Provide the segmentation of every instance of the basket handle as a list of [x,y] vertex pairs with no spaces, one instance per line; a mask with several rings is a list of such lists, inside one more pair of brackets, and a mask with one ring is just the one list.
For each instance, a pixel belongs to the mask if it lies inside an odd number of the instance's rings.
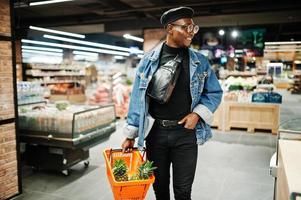
[[[115,152],[122,152],[122,149],[113,149],[111,148],[110,150],[109,161],[112,166],[112,153]],[[132,151],[135,150],[143,151],[142,157],[145,158],[146,148],[144,147],[143,146],[142,150],[140,150],[136,147],[134,147],[133,146]],[[132,153],[130,152],[124,152],[127,153]]]

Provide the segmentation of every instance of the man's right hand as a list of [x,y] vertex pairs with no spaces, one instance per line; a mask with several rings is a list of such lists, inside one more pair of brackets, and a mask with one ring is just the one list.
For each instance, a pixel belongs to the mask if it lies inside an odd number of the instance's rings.
[[127,152],[131,152],[135,142],[135,139],[132,139],[126,138],[122,144],[122,151],[123,153]]

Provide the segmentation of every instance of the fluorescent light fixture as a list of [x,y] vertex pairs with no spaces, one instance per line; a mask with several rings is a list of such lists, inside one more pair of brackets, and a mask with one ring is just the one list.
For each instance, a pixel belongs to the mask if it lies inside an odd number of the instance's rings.
[[42,5],[49,4],[58,3],[70,1],[74,1],[72,0],[47,0],[49,1],[45,1],[33,2],[28,5],[33,6]]
[[232,37],[235,38],[238,36],[238,31],[234,30],[233,30],[231,34]]
[[73,33],[61,31],[50,29],[39,27],[33,26],[29,26],[30,29],[39,31],[53,33],[63,35],[74,37],[81,38],[85,38],[85,35]]
[[63,53],[48,52],[42,51],[32,50],[26,49],[22,49],[22,52],[31,53],[40,54],[47,55],[62,56],[63,56]]
[[23,49],[39,50],[46,51],[55,52],[59,52],[59,53],[63,52],[63,49],[51,48],[42,47],[30,46],[23,45],[22,48]]
[[84,55],[94,57],[98,57],[98,53],[94,53],[82,51],[73,51],[72,53],[76,55]]
[[219,32],[219,35],[223,36],[225,33],[226,32],[222,29],[220,30],[219,30],[218,34]]
[[37,63],[54,64],[59,64],[63,61],[63,57],[61,55],[60,57],[56,56],[39,55],[30,53],[26,53],[22,54],[22,61],[26,63]]
[[65,48],[70,49],[86,51],[101,53],[105,54],[120,55],[125,56],[129,56],[130,54],[126,52],[115,51],[111,50],[107,50],[94,48],[79,46],[70,45],[54,43],[41,41],[31,40],[26,39],[22,39],[21,42],[24,43],[36,44],[50,46]]
[[113,57],[117,60],[121,60],[126,59],[122,56],[115,56]]
[[129,39],[140,42],[144,42],[144,39],[142,38],[138,38],[140,37],[133,36],[129,34],[124,34],[123,37],[127,39]]
[[[57,36],[49,35],[45,34],[47,35],[42,36],[49,39],[52,39],[62,41],[74,43],[79,44],[91,46],[97,47],[110,49],[124,51],[131,52],[132,50],[133,49],[122,47],[112,45],[108,45],[99,43],[85,41],[81,40],[66,38]],[[143,53],[143,51],[139,50],[139,53]]]
[[293,44],[301,44],[301,41],[283,41],[281,42],[265,42],[265,45],[278,45]]
[[84,55],[75,55],[73,58],[73,59],[78,61],[82,60],[89,61],[93,61],[94,62],[98,60],[98,58],[97,57],[93,57]]

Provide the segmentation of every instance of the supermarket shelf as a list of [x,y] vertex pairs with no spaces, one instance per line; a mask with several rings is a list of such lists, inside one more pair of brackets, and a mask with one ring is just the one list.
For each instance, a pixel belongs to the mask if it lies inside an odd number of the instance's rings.
[[85,76],[85,74],[33,74],[35,75],[31,74],[26,74],[27,76],[36,77],[48,77],[63,76]]
[[53,84],[68,83],[78,83],[81,81],[77,80],[64,80],[60,81],[46,81],[38,82],[43,85],[46,84]]
[[50,67],[52,68],[48,67],[44,67],[40,66],[42,67],[34,66],[36,67],[30,67],[26,69],[32,69],[47,70],[70,70],[74,71],[83,70],[85,69],[81,67],[82,68],[78,68],[64,67]]

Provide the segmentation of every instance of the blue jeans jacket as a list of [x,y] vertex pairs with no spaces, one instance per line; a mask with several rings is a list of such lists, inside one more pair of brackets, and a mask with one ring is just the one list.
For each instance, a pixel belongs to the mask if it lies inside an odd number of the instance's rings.
[[[212,70],[208,61],[203,55],[189,48],[190,87],[190,91],[192,99],[191,111],[196,113],[201,117],[196,126],[196,136],[198,144],[202,144],[212,137],[212,134],[210,126],[213,120],[213,114],[221,102],[222,94],[222,90],[218,81],[213,71]],[[144,140],[150,131],[155,120],[148,114],[150,98],[146,94],[146,90],[151,79],[159,64],[159,58],[162,46],[162,43],[155,49],[145,54],[145,55],[141,60],[138,66],[132,91],[126,125],[125,125],[123,132],[127,138],[134,138],[138,137],[138,145],[140,148],[144,146]]]

